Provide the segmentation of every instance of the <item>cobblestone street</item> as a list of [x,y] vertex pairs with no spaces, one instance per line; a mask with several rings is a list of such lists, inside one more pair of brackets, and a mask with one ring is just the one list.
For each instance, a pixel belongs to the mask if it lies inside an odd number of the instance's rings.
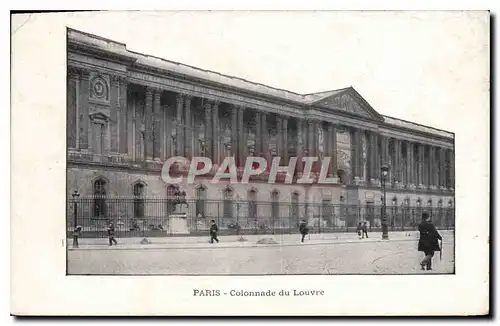
[[420,271],[419,261],[424,254],[416,251],[417,239],[380,241],[371,241],[361,240],[352,242],[326,243],[311,241],[305,244],[281,244],[262,246],[246,246],[218,247],[224,245],[223,240],[218,244],[184,248],[164,248],[156,247],[144,249],[136,248],[122,248],[116,247],[108,248],[104,246],[100,249],[68,250],[68,274],[114,274],[167,275],[171,274],[196,275],[289,274],[379,274],[454,273],[454,251],[453,238],[447,237],[443,243],[444,250],[441,262],[438,251],[433,260],[433,271]]

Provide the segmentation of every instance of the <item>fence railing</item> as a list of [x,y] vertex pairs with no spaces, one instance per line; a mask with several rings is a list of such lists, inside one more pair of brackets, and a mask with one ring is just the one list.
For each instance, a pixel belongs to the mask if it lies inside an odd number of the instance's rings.
[[[210,221],[215,219],[221,234],[273,234],[296,233],[300,219],[306,219],[312,233],[343,232],[354,232],[359,222],[367,222],[370,231],[380,230],[381,224],[381,205],[363,205],[267,202],[224,200],[188,200],[187,205],[181,205],[181,211],[186,213],[188,229],[191,235],[206,234],[210,226]],[[67,207],[67,230],[69,235],[76,225],[82,226],[82,237],[105,237],[107,225],[111,221],[115,224],[117,237],[152,236],[170,236],[169,215],[175,210],[171,199],[159,198],[108,198],[96,197],[90,198],[69,199]],[[428,211],[435,226],[439,229],[453,229],[455,225],[455,213],[453,207],[435,207],[387,206],[386,212],[388,217],[389,231],[416,230],[421,220],[422,211]]]

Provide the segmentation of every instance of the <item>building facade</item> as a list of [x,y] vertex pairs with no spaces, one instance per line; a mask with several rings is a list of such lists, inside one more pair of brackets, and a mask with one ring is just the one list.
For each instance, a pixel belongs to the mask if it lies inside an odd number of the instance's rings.
[[[209,183],[210,177],[196,179],[194,185],[180,184],[190,200],[219,200],[224,202],[221,215],[228,215],[233,201],[247,201],[248,209],[241,215],[269,216],[275,214],[275,205],[251,206],[248,202],[290,203],[290,207],[279,212],[279,216],[289,215],[295,204],[356,205],[380,205],[382,200],[380,164],[390,165],[385,202],[390,206],[454,206],[454,134],[449,132],[381,115],[352,87],[331,91],[302,95],[231,77],[127,50],[124,44],[74,30],[68,30],[67,102],[68,198],[75,189],[81,197],[126,198],[166,198],[175,187],[164,183],[160,175],[164,160],[172,156],[203,156],[211,158],[215,166],[229,156],[234,156],[238,166],[243,166],[247,156],[262,156],[270,162],[274,157],[281,157],[280,165],[287,165],[291,157],[315,156],[332,158],[327,173],[338,181],[333,184],[286,184],[280,181],[269,185],[267,177],[253,178],[250,185],[232,183],[223,179],[217,184]],[[205,208],[197,204],[196,210],[189,210],[192,215],[208,214]],[[81,214],[97,215],[106,213],[94,205],[93,210]],[[304,165],[298,163],[295,175],[300,176]],[[293,213],[309,216],[305,207],[303,212]],[[184,173],[182,166],[173,173]],[[122,217],[128,212],[117,212]],[[166,215],[164,211],[155,214]]]

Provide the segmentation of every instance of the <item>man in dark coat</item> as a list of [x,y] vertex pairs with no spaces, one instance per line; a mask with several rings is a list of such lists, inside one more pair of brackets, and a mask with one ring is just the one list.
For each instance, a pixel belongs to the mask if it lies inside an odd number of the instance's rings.
[[425,257],[420,264],[422,270],[425,270],[425,266],[428,270],[432,270],[432,258],[435,251],[440,251],[441,249],[439,245],[438,240],[442,240],[441,236],[438,232],[435,227],[431,222],[429,216],[428,212],[422,212],[422,221],[419,225],[418,230],[419,228],[420,236],[418,246],[418,251],[421,251],[425,253]]
[[364,222],[362,227],[362,231],[363,235],[362,238],[365,238],[365,234],[367,239],[368,237],[367,229],[368,230],[367,224],[368,223]]
[[211,220],[210,232],[211,240],[210,238],[210,243],[214,243],[213,242],[215,239],[217,243],[219,243],[219,239],[217,237],[218,227],[215,222],[215,220]]
[[299,224],[299,232],[300,232],[302,236],[301,241],[303,244],[305,236],[307,235],[309,230],[308,229],[307,224],[305,220],[301,220]]
[[109,242],[109,246],[112,246],[113,244],[117,245],[117,242],[115,238],[115,228],[113,223],[111,221],[108,225],[107,231],[108,235]]

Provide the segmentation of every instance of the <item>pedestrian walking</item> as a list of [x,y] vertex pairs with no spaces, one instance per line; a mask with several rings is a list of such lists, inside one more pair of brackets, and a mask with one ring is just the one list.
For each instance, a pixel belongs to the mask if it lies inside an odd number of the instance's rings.
[[359,221],[356,231],[358,235],[358,239],[361,239],[363,229],[361,221],[360,223]]
[[365,238],[365,234],[367,239],[368,237],[368,232],[367,234],[368,226],[367,228],[367,224],[366,220],[363,224],[362,229],[362,238]]
[[418,246],[418,251],[422,251],[425,255],[424,259],[420,263],[422,271],[426,268],[428,270],[432,270],[432,259],[435,251],[441,251],[438,241],[443,239],[430,220],[429,214],[426,212],[422,212],[422,221],[418,227],[420,235]]
[[115,238],[115,228],[113,223],[111,221],[108,225],[107,230],[109,242],[109,246],[112,246],[113,244],[117,245],[117,242]]
[[79,248],[79,241],[78,241],[82,231],[82,227],[80,226],[78,226],[74,229],[73,234],[73,248]]
[[210,238],[211,236],[210,243],[213,243],[214,239],[217,243],[219,243],[219,239],[217,237],[218,230],[218,226],[216,225],[215,220],[211,220],[210,233]]
[[302,236],[301,241],[303,244],[306,235],[309,233],[309,230],[307,226],[307,222],[306,221],[302,219],[299,224],[299,231]]

